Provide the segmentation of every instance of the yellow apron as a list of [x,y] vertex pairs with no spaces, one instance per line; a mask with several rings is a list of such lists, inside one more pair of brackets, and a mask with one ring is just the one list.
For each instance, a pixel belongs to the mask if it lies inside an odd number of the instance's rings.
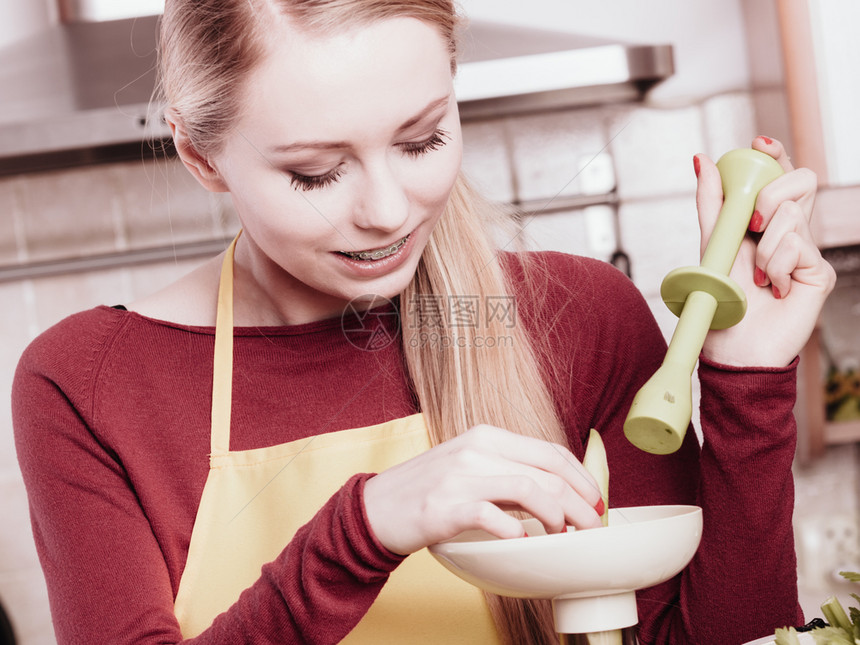
[[[423,415],[418,414],[369,427],[332,432],[271,447],[233,452],[229,451],[233,350],[232,285],[234,240],[226,253],[221,273],[216,324],[211,431],[210,468],[193,528],[189,551],[175,602],[175,612],[184,638],[194,637],[209,627],[216,616],[234,604],[241,592],[257,580],[263,565],[275,559],[294,535],[354,473],[379,472],[427,450],[431,446]],[[482,593],[444,569],[425,549],[407,557],[391,575],[367,614],[342,642],[351,643],[500,643]]]

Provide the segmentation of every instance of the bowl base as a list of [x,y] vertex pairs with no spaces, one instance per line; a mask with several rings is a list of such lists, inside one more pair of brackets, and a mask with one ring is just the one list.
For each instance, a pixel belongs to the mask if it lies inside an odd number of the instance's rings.
[[638,621],[635,591],[612,594],[572,598],[555,598],[552,602],[556,632],[560,634],[587,634],[615,630],[636,625]]
[[587,634],[559,634],[560,645],[639,645],[636,633],[636,628],[632,626],[623,629]]

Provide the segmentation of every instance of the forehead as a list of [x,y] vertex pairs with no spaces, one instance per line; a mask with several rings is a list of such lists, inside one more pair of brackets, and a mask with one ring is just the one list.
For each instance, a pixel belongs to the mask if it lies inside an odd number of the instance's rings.
[[246,97],[241,122],[272,138],[307,137],[339,138],[353,135],[355,129],[365,131],[405,122],[431,102],[452,92],[451,61],[447,43],[434,26],[412,18],[392,18],[323,35],[305,32],[284,20],[269,33],[266,56],[248,79]]

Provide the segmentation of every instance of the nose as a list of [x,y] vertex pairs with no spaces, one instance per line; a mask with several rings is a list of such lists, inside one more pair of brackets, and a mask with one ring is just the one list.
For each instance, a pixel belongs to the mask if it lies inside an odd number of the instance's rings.
[[363,190],[361,192],[355,205],[354,218],[355,224],[362,229],[373,230],[389,233],[401,231],[409,215],[409,199],[403,181],[396,175],[385,161],[366,166]]

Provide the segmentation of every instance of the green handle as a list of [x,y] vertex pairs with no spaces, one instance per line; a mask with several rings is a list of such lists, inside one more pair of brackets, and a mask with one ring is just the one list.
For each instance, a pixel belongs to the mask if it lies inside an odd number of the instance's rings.
[[769,155],[750,149],[737,149],[725,154],[716,164],[722,179],[724,202],[699,267],[687,267],[671,272],[662,283],[661,294],[668,307],[680,317],[661,367],[635,396],[624,426],[625,435],[635,445],[645,451],[656,454],[667,454],[675,451],[681,446],[692,415],[691,377],[709,329],[728,327],[740,321],[746,311],[746,300],[741,288],[728,277],[748,228],[758,193],[765,186],[783,173],[779,164]]
[[737,149],[727,153],[716,163],[721,176],[724,199],[724,203],[702,259],[700,265],[725,275],[729,274],[747,230],[755,205],[755,201],[760,190],[783,173],[781,166],[769,155],[750,149]]

